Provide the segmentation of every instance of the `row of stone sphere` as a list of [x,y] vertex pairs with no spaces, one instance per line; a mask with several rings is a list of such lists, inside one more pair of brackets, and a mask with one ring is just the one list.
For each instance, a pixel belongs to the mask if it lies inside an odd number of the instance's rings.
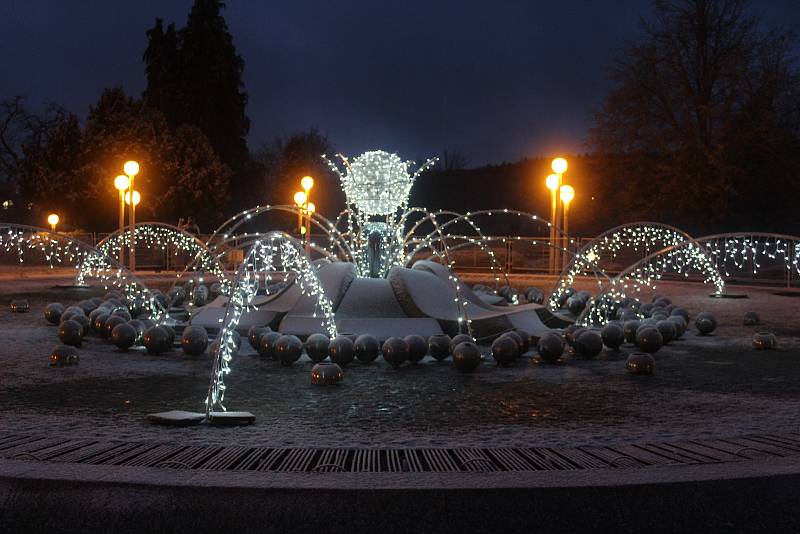
[[304,344],[297,336],[278,333],[273,331],[268,327],[252,327],[248,333],[248,343],[263,357],[276,360],[287,366],[296,363],[305,351],[311,360],[318,363],[327,359],[340,366],[345,366],[357,359],[363,363],[374,362],[380,355],[390,366],[397,367],[405,363],[417,363],[428,355],[441,362],[452,355],[454,364],[457,369],[466,372],[472,371],[480,363],[481,357],[480,351],[471,336],[463,334],[452,337],[445,334],[433,335],[426,339],[419,335],[410,335],[403,337],[391,337],[381,343],[373,335],[339,335],[332,339],[321,333],[309,335]]

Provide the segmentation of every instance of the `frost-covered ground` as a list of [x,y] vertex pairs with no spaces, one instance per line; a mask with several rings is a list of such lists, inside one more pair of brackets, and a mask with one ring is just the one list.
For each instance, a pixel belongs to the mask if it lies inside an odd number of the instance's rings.
[[[716,314],[720,325],[714,336],[698,337],[692,333],[656,353],[657,371],[653,377],[630,376],[624,366],[628,345],[621,353],[605,352],[593,362],[566,356],[562,365],[539,365],[531,353],[516,366],[499,369],[489,357],[475,373],[466,376],[455,371],[449,361],[441,364],[427,358],[421,364],[393,369],[381,362],[346,367],[343,385],[331,388],[312,388],[309,378],[311,362],[305,358],[291,369],[258,358],[245,342],[242,354],[233,361],[226,401],[228,409],[252,411],[258,418],[253,427],[168,429],[148,424],[146,413],[174,409],[201,410],[209,378],[210,358],[186,358],[179,350],[157,357],[133,351],[123,354],[104,341],[91,336],[80,350],[81,362],[77,367],[49,368],[47,356],[57,342],[56,327],[45,323],[42,312],[47,301],[73,302],[104,291],[55,289],[51,286],[69,281],[62,273],[31,272],[26,269],[0,272],[0,436],[5,432],[55,433],[83,437],[279,446],[525,446],[654,441],[800,430],[800,298],[774,295],[780,288],[728,287],[731,293],[746,293],[749,299],[710,299],[708,286],[664,282],[658,290],[693,314],[706,309]],[[753,332],[768,329],[778,334],[780,349],[773,351],[755,351],[749,346]],[[26,314],[11,314],[7,303],[15,297],[29,298],[32,310]],[[760,327],[742,327],[742,315],[749,310],[759,311],[765,323]],[[142,277],[166,289],[168,276]],[[514,284],[522,287],[536,281],[533,277],[514,277]]]

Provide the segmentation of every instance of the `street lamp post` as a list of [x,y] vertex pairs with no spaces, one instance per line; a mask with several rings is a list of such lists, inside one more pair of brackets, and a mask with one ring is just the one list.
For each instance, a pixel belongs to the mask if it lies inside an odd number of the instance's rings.
[[[550,238],[551,245],[555,243],[557,220],[556,222],[557,204],[557,197],[559,186],[559,177],[555,174],[550,174],[546,179],[546,187],[550,190],[551,194]],[[549,260],[549,272],[552,274],[555,270],[555,258],[554,254],[555,250],[552,245],[548,250]]]
[[140,168],[138,162],[130,160],[126,162],[123,167],[125,173],[129,179],[129,195],[132,191],[133,201],[129,203],[130,207],[130,233],[129,250],[130,262],[129,267],[131,271],[135,271],[136,266],[135,263],[136,258],[135,249],[135,208],[138,203],[136,199],[138,194],[134,189],[134,183],[135,177],[139,172]]
[[[114,187],[118,190],[119,202],[119,221],[118,228],[121,236],[124,230],[124,222],[125,202],[124,200],[125,192],[130,186],[130,180],[127,175],[121,174],[116,177],[114,181]],[[119,264],[124,265],[124,246],[121,245],[119,251]]]
[[314,179],[308,175],[301,178],[300,183],[305,195],[304,211],[306,219],[305,244],[306,253],[310,255],[310,229],[311,215],[314,211],[310,208],[314,205],[310,201],[310,191],[314,185]]
[[[568,170],[568,161],[562,157],[557,157],[551,161],[551,167],[557,178],[557,183],[558,185],[555,192],[556,200],[555,202],[556,210],[555,216],[556,226],[561,218],[561,209],[558,199],[563,178],[563,174]],[[553,265],[554,269],[554,274],[558,274],[555,271],[560,270],[561,258],[560,248],[553,249],[554,255],[554,260]],[[553,228],[554,238],[553,243],[560,243],[557,232]]]
[[[565,243],[565,249],[569,249],[569,224],[568,219],[570,202],[573,200],[575,193],[574,188],[569,185],[562,185],[559,191],[561,200],[563,204],[563,227]],[[569,260],[568,254],[564,253],[563,265],[561,268],[565,267]]]
[[60,220],[60,219],[59,215],[55,213],[50,213],[47,218],[47,221],[51,228],[51,231],[55,232],[56,231],[56,227]]

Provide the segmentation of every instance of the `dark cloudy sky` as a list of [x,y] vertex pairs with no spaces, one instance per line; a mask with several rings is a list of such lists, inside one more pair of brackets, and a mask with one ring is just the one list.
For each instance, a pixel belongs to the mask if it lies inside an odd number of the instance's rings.
[[[248,113],[252,123],[249,143],[253,149],[277,135],[315,126],[330,136],[338,150],[349,153],[384,147],[411,159],[451,149],[463,152],[471,165],[582,150],[592,107],[598,105],[608,85],[605,76],[607,62],[624,40],[635,35],[639,15],[649,13],[649,0],[407,1],[293,1],[229,0],[225,15],[238,49],[246,61],[245,81],[250,97]],[[34,102],[54,101],[83,116],[104,87],[118,84],[136,96],[144,87],[142,56],[146,32],[157,16],[183,26],[192,0],[80,0],[0,0],[0,38],[3,44],[0,77],[0,98],[24,93]],[[800,26],[800,0],[774,0],[753,5],[769,25]]]

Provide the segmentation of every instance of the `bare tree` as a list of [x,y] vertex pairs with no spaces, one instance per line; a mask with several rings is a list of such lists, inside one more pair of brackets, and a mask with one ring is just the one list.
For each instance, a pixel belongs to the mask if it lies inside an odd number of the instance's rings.
[[727,215],[746,190],[754,168],[768,161],[773,151],[797,138],[799,116],[797,102],[788,96],[797,91],[797,76],[789,53],[793,35],[785,32],[761,32],[759,19],[753,15],[745,0],[656,0],[652,20],[642,20],[640,37],[627,45],[612,64],[610,76],[615,85],[596,114],[589,141],[595,152],[609,157],[604,163],[610,182],[626,184],[619,192],[629,209],[641,216],[714,219]]

